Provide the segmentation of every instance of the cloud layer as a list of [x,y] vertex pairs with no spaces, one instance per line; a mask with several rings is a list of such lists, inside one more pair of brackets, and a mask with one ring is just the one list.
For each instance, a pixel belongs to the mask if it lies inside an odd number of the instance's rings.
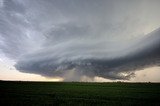
[[[128,79],[134,76],[134,71],[142,69],[151,66],[160,65],[160,28],[148,34],[144,34],[148,31],[154,22],[155,28],[159,25],[155,23],[160,19],[160,15],[157,15],[159,6],[157,2],[153,3],[141,1],[130,2],[123,0],[121,2],[105,0],[104,1],[92,0],[84,1],[74,0],[69,2],[65,0],[63,2],[58,0],[51,1],[49,0],[41,0],[37,1],[31,0],[26,1],[16,0],[0,0],[0,52],[10,59],[16,61],[15,68],[21,72],[39,74],[43,76],[50,77],[58,76],[62,77],[66,80],[79,80],[81,76],[95,77],[95,76],[112,79]],[[140,12],[136,12],[138,8]],[[155,17],[151,16],[155,15]]]
[[[94,46],[89,47],[83,42],[79,43],[74,41],[67,44],[63,42],[60,46],[58,42],[57,46],[49,48],[49,50],[42,50],[34,54],[24,56],[22,59],[17,62],[16,68],[20,70],[24,70],[26,72],[37,73],[46,76],[59,76],[63,77],[64,73],[70,73],[70,69],[71,70],[75,72],[79,75],[84,75],[92,77],[97,76],[113,79],[128,79],[134,75],[133,71],[137,70],[156,65],[160,65],[160,30],[153,32],[144,38],[134,43],[128,47],[127,46],[126,50],[109,51],[105,48],[100,49],[101,45],[100,47],[95,47],[96,51],[94,50]],[[102,50],[105,49],[107,50]]]

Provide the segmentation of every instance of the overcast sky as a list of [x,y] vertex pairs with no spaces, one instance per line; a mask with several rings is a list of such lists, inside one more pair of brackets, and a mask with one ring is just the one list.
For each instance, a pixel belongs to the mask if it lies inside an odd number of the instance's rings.
[[126,81],[160,81],[160,27],[160,0],[131,0],[133,1],[125,0],[0,0],[0,80],[35,80],[48,81],[48,80],[55,81],[115,81],[119,80]]

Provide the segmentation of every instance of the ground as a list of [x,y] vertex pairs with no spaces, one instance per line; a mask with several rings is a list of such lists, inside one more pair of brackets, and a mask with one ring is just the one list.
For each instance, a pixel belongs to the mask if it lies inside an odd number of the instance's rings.
[[29,106],[34,105],[52,105],[56,106],[59,105],[64,106],[68,105],[75,106],[79,106],[83,105],[88,106],[100,105],[119,106],[134,106],[138,105],[139,106],[160,106],[160,83],[128,83],[116,82],[110,83],[112,82],[106,83],[98,83],[76,82],[36,82],[6,81],[0,81],[0,104],[1,106],[6,105],[23,105]]

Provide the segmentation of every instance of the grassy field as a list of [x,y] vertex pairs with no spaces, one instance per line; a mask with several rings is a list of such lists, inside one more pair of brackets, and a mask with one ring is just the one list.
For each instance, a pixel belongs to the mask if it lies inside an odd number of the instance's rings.
[[53,106],[61,105],[82,106],[80,105],[92,106],[96,105],[123,106],[133,106],[137,105],[141,106],[145,106],[149,105],[154,106],[160,106],[160,83],[90,83],[68,82],[14,82],[0,81],[0,104],[1,106],[8,105],[24,105],[29,106],[34,105],[55,105]]

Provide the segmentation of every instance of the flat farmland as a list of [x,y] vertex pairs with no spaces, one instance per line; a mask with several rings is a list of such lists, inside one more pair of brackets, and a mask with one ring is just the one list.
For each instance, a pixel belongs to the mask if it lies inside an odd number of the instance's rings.
[[65,105],[72,106],[98,106],[96,105],[105,106],[107,105],[110,106],[160,106],[160,83],[119,83],[115,82],[103,83],[98,83],[76,82],[33,82],[11,81],[0,81],[0,104],[1,106],[10,105],[23,105],[29,106],[42,105],[67,106]]

